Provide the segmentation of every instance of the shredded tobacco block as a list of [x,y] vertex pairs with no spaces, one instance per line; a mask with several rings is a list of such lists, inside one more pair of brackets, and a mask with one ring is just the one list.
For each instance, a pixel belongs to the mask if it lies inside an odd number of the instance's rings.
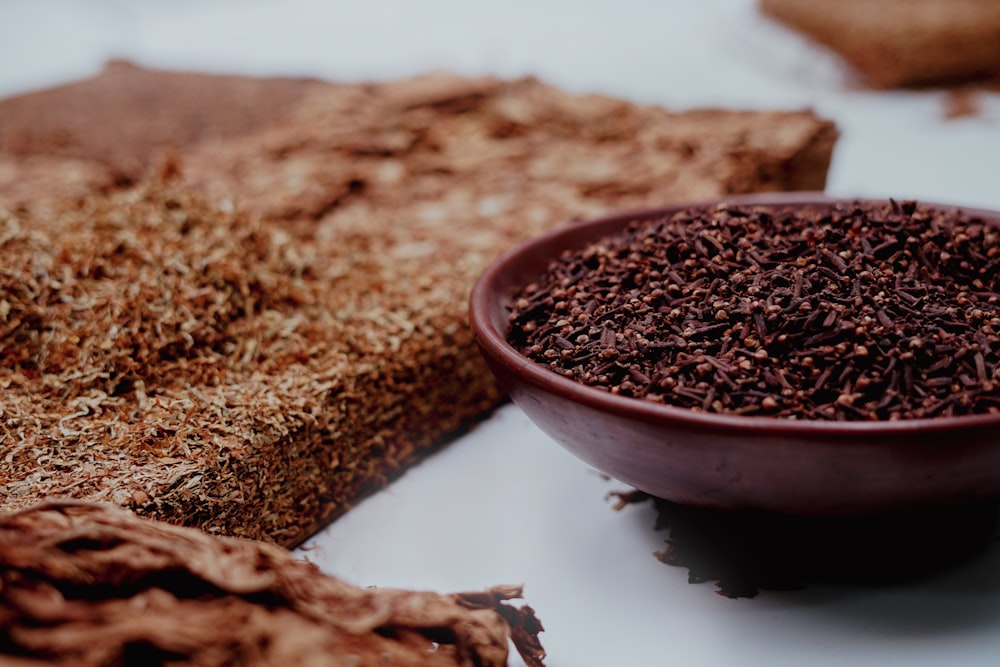
[[689,209],[661,219],[632,223],[618,234],[563,255],[551,264],[547,273],[515,296],[509,340],[530,358],[573,380],[617,394],[708,412],[828,420],[890,420],[1000,412],[1000,229],[995,223],[955,211],[892,202],[885,205],[837,205],[829,208],[719,206],[711,210]]
[[812,113],[701,111],[675,113],[600,96],[573,96],[533,79],[513,81],[435,74],[398,82],[350,85],[151,71],[119,62],[93,80],[0,101],[0,401],[0,509],[14,509],[52,495],[113,502],[147,516],[219,533],[296,544],[488,413],[503,398],[476,349],[467,318],[467,293],[486,265],[511,244],[577,217],[674,200],[764,189],[822,188],[836,131]]
[[542,627],[529,606],[514,607],[507,602],[522,595],[519,586],[500,586],[482,592],[450,594],[356,587],[332,577],[278,547],[247,540],[209,536],[200,531],[139,518],[113,506],[70,501],[46,503],[0,516],[0,655],[4,664],[74,667],[172,665],[390,665],[486,667],[506,665],[510,639],[530,667],[540,667],[545,654],[537,638]]

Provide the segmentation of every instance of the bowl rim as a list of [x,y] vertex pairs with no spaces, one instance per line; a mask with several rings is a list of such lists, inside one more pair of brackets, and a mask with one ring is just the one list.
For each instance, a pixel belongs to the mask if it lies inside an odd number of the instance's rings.
[[[723,204],[751,206],[793,206],[880,203],[911,201],[911,197],[829,196],[821,191],[759,193],[728,196],[612,212],[593,218],[572,220],[516,245],[494,260],[483,272],[474,284],[469,297],[469,316],[477,344],[484,355],[516,376],[538,388],[574,402],[625,418],[651,423],[667,422],[692,430],[737,431],[758,435],[762,434],[812,437],[867,436],[893,436],[994,427],[1000,429],[1000,413],[890,420],[854,421],[826,421],[763,416],[750,416],[705,412],[613,394],[565,377],[524,356],[507,342],[505,333],[493,326],[491,316],[495,305],[489,296],[500,291],[497,285],[505,275],[507,266],[535,248],[572,235],[580,227],[600,226],[665,215],[685,209],[713,207]],[[917,200],[921,206],[946,210],[956,210],[971,216],[985,218],[1000,227],[1000,211],[959,205]],[[565,243],[564,248],[578,247]]]

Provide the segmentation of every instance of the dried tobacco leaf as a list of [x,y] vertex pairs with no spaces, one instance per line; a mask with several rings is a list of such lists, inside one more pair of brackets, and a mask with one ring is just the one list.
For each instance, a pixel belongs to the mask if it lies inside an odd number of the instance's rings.
[[278,547],[234,538],[211,537],[200,531],[142,519],[112,506],[69,501],[46,503],[0,516],[0,654],[3,664],[88,667],[110,665],[367,665],[486,666],[507,664],[508,642],[511,638],[529,666],[539,667],[545,654],[537,638],[542,627],[530,606],[513,607],[506,601],[521,597],[521,587],[503,586],[480,592],[447,595],[387,589],[359,588],[324,574]]

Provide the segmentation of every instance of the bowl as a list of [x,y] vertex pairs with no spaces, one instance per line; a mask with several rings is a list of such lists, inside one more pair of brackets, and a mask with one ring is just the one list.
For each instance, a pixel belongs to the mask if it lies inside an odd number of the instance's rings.
[[[507,342],[508,313],[515,290],[537,279],[563,249],[577,248],[619,230],[630,221],[660,217],[693,205],[680,204],[651,210],[626,212],[590,221],[571,223],[515,248],[494,262],[479,278],[470,296],[470,319],[479,348],[502,389],[543,432],[595,469],[649,494],[682,504],[730,510],[759,510],[797,515],[826,516],[871,515],[1000,499],[1000,413],[889,421],[832,421],[707,413],[613,394],[566,378],[527,358]],[[817,193],[774,193],[726,198],[725,202],[736,205],[773,206],[806,205],[822,207],[840,203],[889,203],[876,200],[836,200]],[[1000,225],[1000,212],[962,208],[965,213],[981,217],[989,224]],[[948,209],[954,206],[920,202],[936,208]]]

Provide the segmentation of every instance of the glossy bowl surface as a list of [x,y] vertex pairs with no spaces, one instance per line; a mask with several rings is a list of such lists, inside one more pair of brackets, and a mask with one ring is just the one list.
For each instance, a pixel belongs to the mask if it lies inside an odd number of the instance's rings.
[[[679,503],[724,509],[752,509],[802,515],[865,515],[1000,499],[1000,414],[879,422],[830,422],[709,414],[610,394],[563,377],[526,358],[506,342],[507,319],[513,291],[537,278],[562,250],[579,247],[621,229],[628,221],[661,216],[692,205],[686,204],[645,211],[621,213],[586,222],[572,223],[514,248],[489,267],[473,287],[469,313],[479,347],[504,391],[540,428],[569,451],[601,471],[640,490]],[[839,201],[815,192],[726,197],[731,204],[829,206]],[[1000,225],[1000,212],[963,208],[964,212]],[[927,202],[930,207],[955,208]]]

